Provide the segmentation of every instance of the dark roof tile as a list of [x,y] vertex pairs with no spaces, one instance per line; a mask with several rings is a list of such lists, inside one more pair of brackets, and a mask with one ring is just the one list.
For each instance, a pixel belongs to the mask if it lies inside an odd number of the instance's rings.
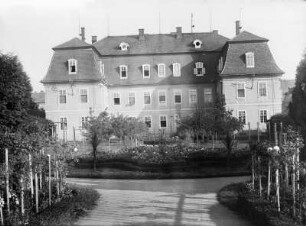
[[[97,62],[95,57],[95,53],[90,49],[75,49],[73,50],[58,50],[54,52],[48,71],[45,77],[41,82],[44,83],[67,82],[72,80],[76,82],[80,82],[85,81],[89,82],[92,81],[99,81],[102,79],[99,70]],[[77,74],[68,74],[68,59],[77,59]]]
[[76,37],[68,41],[53,48],[53,50],[65,49],[76,48],[91,48],[91,45],[83,41]]
[[[124,36],[110,36],[103,39],[95,43],[94,46],[102,56],[113,55],[122,55],[145,54],[155,54],[178,53],[186,52],[209,51],[220,51],[228,39],[216,33],[212,32],[210,33],[183,33],[181,38],[176,38],[176,34],[152,34],[154,35],[145,34],[145,40],[139,40],[138,35]],[[193,41],[197,39],[202,40],[202,47],[196,50],[193,45]],[[119,46],[121,42],[125,42],[129,44],[130,48],[126,51],[120,50]]]

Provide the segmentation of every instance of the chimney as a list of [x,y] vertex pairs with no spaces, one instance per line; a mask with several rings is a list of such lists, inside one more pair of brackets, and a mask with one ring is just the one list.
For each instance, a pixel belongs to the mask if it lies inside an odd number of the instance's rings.
[[96,41],[97,43],[97,36],[92,36],[92,43],[93,45]]
[[145,40],[144,31],[144,29],[139,29],[139,40]]
[[182,38],[182,27],[176,27],[176,37],[177,39]]
[[242,27],[241,28],[240,21],[238,20],[234,23],[236,23],[236,36],[240,34],[240,31]]
[[80,34],[82,41],[85,41],[85,27],[81,27],[81,33]]

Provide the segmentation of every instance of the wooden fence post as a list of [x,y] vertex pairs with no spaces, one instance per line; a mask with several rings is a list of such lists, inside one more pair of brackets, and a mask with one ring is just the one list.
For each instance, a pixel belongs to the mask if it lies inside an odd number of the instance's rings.
[[262,174],[261,169],[261,157],[258,157],[258,162],[259,168],[258,166],[259,170],[258,169],[259,173],[259,177],[258,175],[259,181],[259,195],[261,199],[262,195],[262,177],[261,172]]
[[31,196],[33,199],[34,195],[33,180],[32,165],[32,157],[30,153],[29,155],[29,178],[30,182]]
[[24,207],[24,184],[23,175],[21,175],[20,182],[21,191],[20,195],[21,205],[21,214],[23,217],[25,212]]
[[49,181],[49,187],[48,185],[49,189],[49,206],[51,206],[51,158],[50,154],[48,154],[48,158],[49,172],[49,179],[48,183]]
[[270,198],[271,184],[271,161],[269,156],[268,165],[268,170],[267,185],[267,196],[268,200]]
[[39,194],[38,187],[38,176],[36,171],[35,174],[35,199],[36,213],[40,212],[39,211],[39,205],[38,192]]
[[6,190],[7,206],[7,210],[9,214],[10,212],[10,202],[9,197],[10,199],[9,183],[9,165],[8,150],[9,149],[5,148],[5,166],[6,180],[5,184],[6,186]]
[[2,205],[4,205],[4,200],[5,199],[2,200],[2,197],[0,193],[0,201],[2,201],[3,201],[3,203],[0,203],[0,220],[1,226],[5,225],[4,224],[4,220],[3,211]]
[[292,208],[292,212],[294,218],[296,215],[296,179],[295,174],[296,176],[295,171],[295,152],[292,157],[292,201],[293,199]]
[[[277,209],[279,213],[280,211],[280,193],[279,176],[279,167],[277,164],[276,168],[277,167],[275,171],[275,177],[276,189],[276,193]],[[277,132],[277,126],[275,122],[274,124],[274,132],[275,144],[274,151],[278,153],[279,155],[279,147],[276,145],[278,145]]]

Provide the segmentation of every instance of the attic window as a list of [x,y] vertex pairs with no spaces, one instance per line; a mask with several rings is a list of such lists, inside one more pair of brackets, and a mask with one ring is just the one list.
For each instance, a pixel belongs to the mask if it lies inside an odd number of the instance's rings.
[[196,62],[195,65],[194,71],[194,75],[199,76],[203,76],[205,74],[205,70],[204,63],[202,62]]
[[197,39],[195,40],[194,40],[193,44],[195,48],[201,48],[202,42],[201,40]]
[[122,44],[121,42],[119,46],[122,51],[127,51],[129,47],[129,44],[124,42],[122,42]]
[[254,68],[255,66],[254,57],[254,53],[252,52],[247,52],[246,54],[245,52],[246,60],[246,67],[249,68]]
[[68,70],[69,74],[76,74],[77,72],[77,60],[73,59],[69,59],[68,62]]
[[221,72],[223,68],[223,58],[222,56],[219,60],[218,67],[218,71]]

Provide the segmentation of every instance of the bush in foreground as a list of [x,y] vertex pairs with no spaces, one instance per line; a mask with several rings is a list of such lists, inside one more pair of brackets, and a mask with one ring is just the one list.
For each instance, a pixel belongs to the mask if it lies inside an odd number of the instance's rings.
[[287,214],[285,211],[277,212],[276,205],[272,202],[260,198],[258,194],[253,191],[250,188],[249,184],[243,183],[236,184],[231,184],[221,189],[218,193],[218,199],[222,204],[235,211],[239,213],[251,221],[256,225],[261,226],[263,225],[268,226],[296,226],[301,225]]
[[87,214],[88,211],[93,209],[97,205],[97,201],[100,195],[97,191],[89,188],[72,186],[70,192],[71,195],[67,195],[67,197],[62,199],[61,201],[57,203],[37,214],[30,215],[29,220],[29,225],[34,225],[38,226],[42,225],[46,226],[47,225],[72,225],[81,217]]

